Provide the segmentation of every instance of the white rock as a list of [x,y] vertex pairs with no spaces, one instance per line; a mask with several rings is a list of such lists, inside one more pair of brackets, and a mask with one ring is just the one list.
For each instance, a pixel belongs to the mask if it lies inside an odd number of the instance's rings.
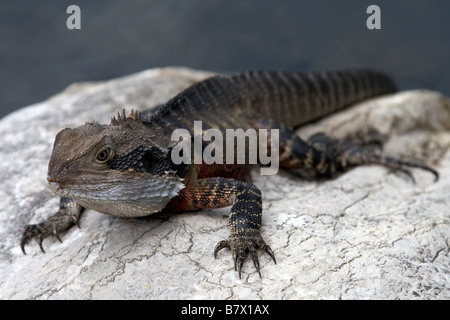
[[262,235],[275,252],[277,265],[265,254],[260,254],[262,279],[256,274],[250,258],[245,262],[242,281],[234,270],[230,252],[224,249],[215,261],[212,254],[215,243],[228,237],[227,214],[229,209],[207,210],[162,218],[122,219],[87,210],[81,220],[81,229],[73,228],[62,236],[62,245],[54,237],[44,240],[45,254],[41,253],[37,244],[32,241],[27,247],[27,256],[22,255],[19,245],[22,230],[26,224],[39,222],[56,211],[59,200],[50,193],[46,180],[47,166],[55,134],[64,127],[80,125],[87,121],[96,120],[105,123],[122,108],[144,109],[163,102],[191,84],[210,75],[210,73],[178,68],[150,70],[106,82],[74,84],[56,96],[13,113],[0,121],[0,201],[0,299],[276,299],[450,299],[449,243],[450,233],[450,155],[447,151],[450,144],[450,101],[438,93],[423,91],[404,92],[371,100],[299,131],[303,137],[322,129],[335,137],[343,137],[355,131],[375,128],[391,136],[385,152],[418,157],[436,165],[442,177],[436,184],[429,173],[414,169],[416,185],[407,177],[378,166],[359,167],[330,181],[306,181],[282,171],[276,176],[253,176],[255,184],[263,191],[264,203]]

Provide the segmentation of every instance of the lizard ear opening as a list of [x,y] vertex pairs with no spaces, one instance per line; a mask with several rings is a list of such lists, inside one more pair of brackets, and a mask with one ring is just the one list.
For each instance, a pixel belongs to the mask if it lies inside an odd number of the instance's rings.
[[100,149],[96,155],[96,161],[102,163],[107,163],[110,169],[122,171],[131,169],[138,172],[146,172],[155,176],[162,176],[168,173],[172,173],[177,176],[182,178],[189,167],[185,164],[176,165],[172,162],[170,150],[171,149],[161,148],[157,146],[145,147],[142,146],[133,148],[120,154],[114,155],[113,148],[107,145]]
[[155,175],[163,175],[168,172],[172,172],[179,177],[183,177],[187,170],[187,165],[183,164],[178,165],[174,164],[171,158],[171,149],[164,149],[155,147],[151,147],[142,157],[142,167],[145,171]]

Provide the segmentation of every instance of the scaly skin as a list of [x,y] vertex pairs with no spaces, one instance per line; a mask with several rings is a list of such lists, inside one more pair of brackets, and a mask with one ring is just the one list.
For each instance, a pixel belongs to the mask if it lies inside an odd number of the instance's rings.
[[[267,72],[247,72],[230,77],[216,76],[197,83],[176,96],[154,111],[133,112],[127,117],[124,112],[111,120],[111,124],[103,125],[93,122],[74,129],[64,129],[57,135],[49,164],[48,179],[52,191],[61,196],[60,211],[40,224],[27,226],[22,234],[21,247],[24,253],[26,244],[33,238],[37,239],[43,252],[42,241],[51,234],[57,236],[78,221],[84,207],[103,213],[126,217],[139,217],[162,211],[184,211],[231,206],[229,218],[230,234],[228,239],[219,242],[214,250],[214,257],[222,248],[230,248],[240,277],[245,258],[249,252],[257,272],[261,275],[256,249],[260,248],[275,260],[274,253],[261,237],[262,200],[260,190],[246,179],[253,164],[174,164],[171,158],[171,152],[177,142],[170,139],[174,129],[183,128],[194,134],[194,121],[201,121],[204,129],[214,128],[224,133],[226,129],[279,129],[279,166],[289,170],[300,169],[316,176],[332,176],[351,167],[372,163],[379,164],[409,173],[409,168],[414,167],[430,171],[437,178],[438,174],[435,170],[419,162],[405,161],[377,154],[374,149],[365,145],[367,141],[381,142],[369,137],[360,143],[353,141],[336,140],[323,135],[315,135],[306,142],[295,135],[292,129],[342,109],[356,102],[396,90],[392,82],[385,74],[369,70],[351,70],[325,73]],[[272,139],[269,135],[269,148]]]

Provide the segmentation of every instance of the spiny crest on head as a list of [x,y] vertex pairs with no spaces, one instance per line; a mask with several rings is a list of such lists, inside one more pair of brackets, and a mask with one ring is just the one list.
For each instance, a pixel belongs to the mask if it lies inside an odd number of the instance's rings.
[[119,125],[122,123],[127,121],[127,119],[140,120],[140,112],[137,110],[133,110],[133,108],[128,116],[126,116],[126,114],[125,109],[122,109],[122,112],[119,111],[116,119],[116,116],[112,117],[111,120],[111,125]]

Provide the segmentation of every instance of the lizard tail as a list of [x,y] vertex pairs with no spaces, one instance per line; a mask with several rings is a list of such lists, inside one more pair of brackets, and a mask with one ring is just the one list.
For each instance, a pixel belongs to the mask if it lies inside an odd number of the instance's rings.
[[268,72],[254,71],[236,75],[231,78],[232,82],[239,87],[240,92],[247,93],[247,101],[253,105],[251,112],[256,112],[261,116],[295,127],[316,120],[350,105],[368,98],[396,91],[396,86],[390,77],[379,71],[367,69],[356,69],[351,70],[315,73],[283,72]]

